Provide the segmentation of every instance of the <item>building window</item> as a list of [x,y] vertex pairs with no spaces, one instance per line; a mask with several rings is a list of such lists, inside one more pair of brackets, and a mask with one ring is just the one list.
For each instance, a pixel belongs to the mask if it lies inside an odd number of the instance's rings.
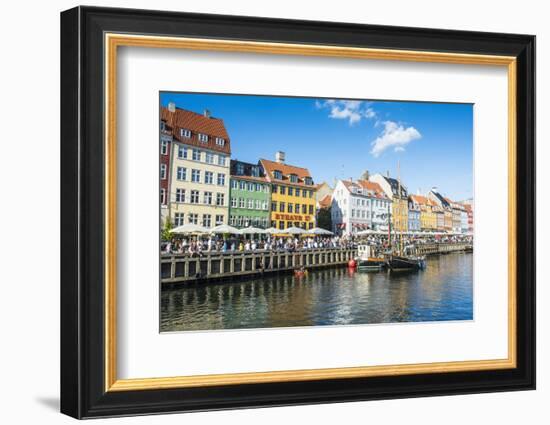
[[223,224],[224,216],[222,215],[216,215],[216,223],[214,224],[218,225]]
[[199,202],[199,191],[197,190],[192,190],[191,193],[191,197],[190,202],[194,204],[198,204]]
[[213,184],[213,172],[207,171],[205,171],[205,183],[208,184]]
[[293,213],[293,205],[292,203],[288,203],[288,211],[289,213]]
[[240,181],[239,184],[240,191],[241,190],[245,190],[246,186],[246,183],[244,181]]
[[312,198],[313,196],[314,191],[313,193],[313,191],[309,191],[309,197]]
[[312,215],[313,215],[314,211],[313,213],[313,205],[309,205],[309,214]]
[[192,155],[192,159],[196,161],[200,161],[201,159],[201,151],[196,149],[193,149]]
[[284,186],[280,186],[279,188],[280,194],[285,195],[286,193],[286,187]]
[[166,123],[165,121],[161,121],[160,124],[160,130],[162,131],[166,131]]
[[308,176],[304,179],[306,185],[312,185],[313,183],[312,178]]
[[285,208],[286,206],[284,202],[280,202],[279,205],[279,212],[285,212]]
[[300,197],[301,195],[301,190],[299,188],[295,188],[295,195],[296,197]]
[[219,206],[224,206],[224,194],[222,193],[217,193],[216,196],[216,205]]
[[288,194],[289,196],[293,196],[293,189],[292,187],[288,187]]
[[263,202],[262,200],[262,210],[268,210],[268,202],[264,200]]
[[256,200],[255,202],[255,206],[257,210],[260,210],[261,208],[261,200]]
[[253,166],[251,170],[251,172],[252,176],[257,177],[259,177],[260,173],[259,167],[257,166]]
[[177,188],[176,191],[176,203],[184,203],[185,201],[185,189]]
[[192,169],[191,181],[194,182],[199,183],[200,181],[200,170],[194,169]]
[[184,213],[180,212],[176,212],[174,218],[174,222],[175,226],[180,226],[184,225]]
[[243,198],[239,198],[239,208],[245,208],[245,199]]
[[293,174],[290,174],[290,180],[292,183],[296,183],[298,182],[298,178],[297,175]]
[[177,167],[177,180],[181,180],[182,181],[186,180],[186,168],[184,167]]
[[313,227],[313,222],[310,222],[308,227],[310,228],[308,229],[312,229]]
[[234,179],[230,180],[231,182],[231,188],[233,189],[237,189],[238,187],[238,182],[235,180]]
[[233,208],[237,208],[237,204],[238,200],[237,198],[231,198],[231,207]]
[[207,135],[203,133],[198,133],[198,137],[199,141],[203,143],[207,143],[208,141],[208,135]]
[[166,203],[166,189],[162,188],[161,190],[160,188],[160,201],[161,205],[165,205]]
[[272,191],[273,193],[277,193],[278,191],[278,186],[276,185],[271,186],[273,187]]
[[167,179],[166,178],[166,172],[167,168],[166,164],[160,164],[160,178],[163,180]]
[[184,146],[179,146],[178,149],[178,159],[186,159],[188,155],[187,152],[188,152],[188,148]]
[[279,229],[283,230],[285,229],[285,225],[284,221],[280,221],[279,224]]
[[188,217],[189,221],[189,223],[194,224],[198,224],[198,214],[194,213],[190,213]]
[[277,211],[277,203],[276,201],[272,201],[271,206],[271,211]]
[[161,143],[161,147],[160,151],[162,155],[167,155],[168,153],[168,142],[166,140],[162,140]]
[[277,170],[276,170],[272,173],[274,174],[274,178],[280,180],[282,179],[282,175],[281,171]]
[[221,173],[218,173],[217,178],[217,184],[221,186],[225,185],[225,174]]
[[226,164],[226,156],[222,155],[218,155],[218,165],[223,166],[227,165]]
[[214,162],[214,154],[210,152],[206,152],[205,158],[205,162],[209,164],[213,164]]
[[307,214],[307,206],[308,205],[304,204],[302,206],[302,214]]
[[188,129],[181,129],[180,131],[180,135],[185,138],[191,138],[191,131]]
[[248,199],[247,202],[247,208],[249,209],[253,209],[254,207],[254,200],[250,199]]
[[203,214],[202,225],[203,227],[210,228],[211,226],[211,215],[209,214]]
[[221,146],[223,147],[225,144],[225,139],[218,137],[216,137],[216,145]]
[[212,203],[212,192],[204,192],[204,196],[203,201],[204,199],[204,204],[211,205]]

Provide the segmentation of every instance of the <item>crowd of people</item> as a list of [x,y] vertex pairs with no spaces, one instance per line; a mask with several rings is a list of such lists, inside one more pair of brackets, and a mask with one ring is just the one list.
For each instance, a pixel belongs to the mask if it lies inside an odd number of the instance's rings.
[[[254,238],[223,238],[219,236],[210,236],[205,238],[195,237],[174,237],[171,241],[165,242],[161,245],[161,253],[165,255],[176,254],[198,256],[213,252],[245,252],[262,250],[267,251],[284,251],[291,252],[301,250],[325,248],[354,248],[360,243],[365,243],[380,249],[390,248],[388,235],[370,235],[361,237],[338,236],[328,237],[278,237],[268,236],[260,239]],[[400,239],[394,238],[391,245],[399,243],[405,245],[414,245],[430,243],[445,243],[472,242],[472,237],[464,235],[413,235],[409,236],[403,235]]]

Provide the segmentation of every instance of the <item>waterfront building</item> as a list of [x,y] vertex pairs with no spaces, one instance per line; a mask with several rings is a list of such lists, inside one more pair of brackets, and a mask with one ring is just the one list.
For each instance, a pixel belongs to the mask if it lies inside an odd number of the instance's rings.
[[331,231],[333,227],[332,222],[332,195],[327,194],[321,199],[317,201],[316,206],[316,222],[318,227]]
[[436,217],[436,231],[441,232],[445,231],[445,218],[444,211],[443,207],[442,207],[432,200],[430,198],[429,200],[432,204],[432,210],[434,213]]
[[369,177],[369,180],[378,184],[382,189],[388,198],[392,199],[392,230],[403,232],[407,232],[408,228],[408,195],[406,187],[396,179],[380,174],[376,174]]
[[[161,107],[161,129],[172,137],[166,176],[168,181],[167,206],[167,215],[175,226],[191,223],[198,224],[209,228],[228,221],[230,159],[230,139],[226,130],[223,120],[212,117],[207,109],[202,114],[179,108],[171,103],[166,107]],[[163,165],[161,161],[161,181],[163,176]]]
[[408,232],[417,232],[421,230],[421,212],[420,205],[412,201],[410,196],[409,199],[408,223]]
[[446,200],[449,204],[451,208],[452,214],[452,231],[455,233],[461,233],[462,223],[462,213],[463,207],[459,204],[455,202],[448,198],[445,198]]
[[467,233],[468,233],[472,234],[474,229],[473,204],[473,202],[471,203],[467,201],[463,201],[463,205],[467,214]]
[[[167,126],[167,122],[161,119],[160,124],[160,150],[159,154],[160,160],[159,159],[160,165],[159,175],[160,181],[160,198],[161,218],[161,222],[164,223],[169,215],[169,211],[168,207],[169,203],[169,196],[170,190],[169,183],[171,179],[170,171],[172,147],[172,131]],[[173,103],[168,106],[172,109],[176,108]]]
[[378,184],[364,180],[353,181],[349,180],[339,180],[336,185],[333,193],[331,213],[332,223],[332,231],[337,234],[346,235],[353,235],[360,231],[370,229],[387,230],[387,220],[391,210],[391,200],[386,196],[381,188]]
[[430,199],[443,209],[443,216],[444,214],[443,223],[443,231],[450,232],[453,230],[453,213],[449,201],[440,193],[436,187],[433,187],[428,193],[428,198]]
[[240,228],[251,226],[262,228],[266,228],[270,226],[270,213],[271,187],[260,164],[255,164],[234,160],[230,160],[230,167],[229,224],[235,227]]
[[285,163],[285,153],[280,151],[276,153],[275,161],[264,159],[260,159],[260,164],[264,170],[267,181],[271,184],[271,226],[281,230],[294,226],[306,229],[311,229],[315,227],[316,199],[315,197],[316,187],[308,169],[301,167],[290,165]]

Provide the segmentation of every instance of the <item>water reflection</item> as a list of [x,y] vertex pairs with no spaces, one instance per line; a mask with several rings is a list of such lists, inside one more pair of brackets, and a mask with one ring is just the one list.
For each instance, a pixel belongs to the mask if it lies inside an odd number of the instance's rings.
[[210,284],[163,291],[161,298],[161,331],[171,331],[308,326],[359,324],[420,321],[472,320],[473,302],[472,271],[472,253],[455,253],[427,259],[427,269],[419,272],[384,272],[368,273],[354,272],[344,268],[310,271],[307,277],[297,279],[292,275],[267,276],[259,279],[230,283]]

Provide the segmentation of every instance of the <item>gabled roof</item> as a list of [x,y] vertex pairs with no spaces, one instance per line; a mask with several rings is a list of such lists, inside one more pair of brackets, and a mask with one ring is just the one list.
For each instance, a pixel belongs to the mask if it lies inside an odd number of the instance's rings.
[[[314,190],[317,188],[313,185],[305,185],[305,178],[307,177],[311,178],[311,176],[308,169],[265,159],[260,159],[260,162],[264,169],[268,180],[274,183],[297,185],[305,186]],[[290,175],[295,174],[298,178],[298,182],[294,183],[290,181]],[[282,179],[276,179],[274,173],[276,171],[280,171],[282,175]]]
[[412,201],[421,205],[432,205],[427,197],[420,195],[410,195],[410,197]]
[[[183,143],[225,153],[230,155],[230,139],[222,119],[211,117],[207,117],[202,114],[179,108],[175,108],[175,112],[171,112],[165,107],[160,107],[160,119],[166,123],[166,131],[172,134],[174,140]],[[202,133],[210,136],[207,143],[199,142],[197,133]],[[192,134],[191,138],[186,138],[181,136],[181,129],[191,130]],[[225,140],[224,146],[220,146],[216,144],[216,136]]]
[[322,208],[327,208],[331,206],[332,202],[332,197],[329,195],[324,196],[319,202],[319,207]]
[[[355,182],[347,180],[342,180],[343,184],[349,192],[355,195],[379,198],[388,199],[384,192],[378,183],[372,182],[365,180],[359,180]],[[362,193],[352,192],[352,188],[362,189],[363,191]]]

